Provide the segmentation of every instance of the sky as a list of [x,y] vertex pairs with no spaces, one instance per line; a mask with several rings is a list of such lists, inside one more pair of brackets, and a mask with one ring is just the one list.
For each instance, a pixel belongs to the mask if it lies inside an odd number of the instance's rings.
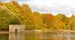
[[[60,13],[64,14],[69,17],[72,15],[75,15],[75,0],[15,0],[17,1],[21,4],[25,3],[29,5],[33,11],[38,11],[42,13],[50,13],[54,15],[58,15],[56,14]],[[11,1],[9,0],[0,0],[3,1]]]

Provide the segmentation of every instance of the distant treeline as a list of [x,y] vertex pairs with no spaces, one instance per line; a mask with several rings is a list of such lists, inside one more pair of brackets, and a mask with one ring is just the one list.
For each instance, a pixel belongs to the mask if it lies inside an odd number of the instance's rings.
[[8,30],[9,29],[9,25],[14,24],[20,24],[25,25],[25,29],[28,30],[36,30],[34,29],[43,30],[70,30],[68,29],[73,30],[75,30],[75,16],[73,15],[70,17],[66,17],[64,14],[60,14],[60,13],[55,16],[50,13],[46,13],[44,14],[37,11],[32,12],[31,8],[26,4],[21,4],[23,5],[18,4],[16,1],[12,1],[10,2],[0,2],[0,30]]

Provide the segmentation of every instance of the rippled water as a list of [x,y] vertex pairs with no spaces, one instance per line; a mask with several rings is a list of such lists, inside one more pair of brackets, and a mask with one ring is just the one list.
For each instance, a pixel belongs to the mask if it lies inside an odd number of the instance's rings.
[[38,32],[32,31],[28,31],[24,33],[19,33],[15,34],[17,33],[4,34],[0,34],[0,40],[75,40],[75,33],[65,32],[51,32],[47,31],[49,32],[41,31],[43,32],[36,31]]

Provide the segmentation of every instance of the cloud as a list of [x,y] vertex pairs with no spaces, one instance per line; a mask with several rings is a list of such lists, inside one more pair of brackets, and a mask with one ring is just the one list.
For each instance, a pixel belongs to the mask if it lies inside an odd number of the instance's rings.
[[75,0],[31,0],[33,1],[25,2],[25,3],[29,4],[33,11],[39,11],[43,13],[47,13],[45,12],[49,13],[47,12],[54,14],[55,15],[59,13],[65,14],[65,15],[69,17],[70,16],[73,14],[75,14]]
[[[54,14],[55,15],[59,13],[66,14],[64,15],[71,16],[73,13],[75,16],[75,0],[15,0],[17,1],[21,4],[25,3],[29,5],[33,11],[39,11],[43,13],[47,13],[45,12],[49,13],[47,12]],[[5,1],[7,0],[2,0]]]
[[[16,0],[14,1],[21,2],[19,1],[24,2],[28,2],[32,0]],[[11,0],[0,0],[1,1],[13,1]]]
[[55,6],[57,7],[49,7],[40,5],[36,5],[32,4],[29,6],[31,7],[33,11],[39,11],[43,13],[52,13],[53,15],[57,15],[59,13],[64,14],[69,17],[73,15],[71,14],[74,14],[75,12],[75,8],[74,8],[67,6],[62,5],[64,6],[60,5]]
[[9,1],[7,0],[0,0],[1,1]]
[[32,0],[15,0],[19,2],[20,1],[24,2],[28,2]]

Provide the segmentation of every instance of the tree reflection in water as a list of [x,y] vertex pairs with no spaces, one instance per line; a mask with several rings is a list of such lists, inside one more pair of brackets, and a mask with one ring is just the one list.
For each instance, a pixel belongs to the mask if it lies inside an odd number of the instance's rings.
[[0,34],[0,40],[9,40],[9,34]]
[[25,40],[25,34],[23,33],[10,33],[9,36],[9,40]]
[[75,40],[75,32],[70,33],[66,32],[68,33],[64,32],[52,32],[46,31],[48,32],[40,31],[42,32],[36,31],[37,32],[33,31],[28,31],[24,33],[14,33],[4,34],[0,34],[0,40]]

